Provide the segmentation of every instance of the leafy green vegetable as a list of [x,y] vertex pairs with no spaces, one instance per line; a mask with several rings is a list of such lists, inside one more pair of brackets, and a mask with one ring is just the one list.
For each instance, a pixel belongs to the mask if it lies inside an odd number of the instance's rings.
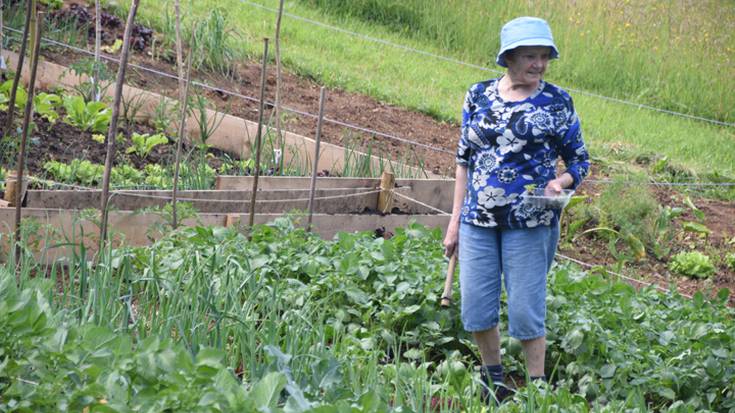
[[55,123],[59,116],[57,109],[61,103],[61,99],[58,95],[41,92],[34,97],[34,110],[40,115],[51,123]]
[[694,278],[708,278],[714,274],[715,268],[708,256],[698,251],[692,251],[688,252],[681,252],[673,256],[669,264],[669,268],[672,272]]
[[94,185],[101,181],[104,169],[103,165],[95,164],[87,160],[74,159],[71,163],[67,164],[57,161],[49,161],[44,164],[44,169],[51,175],[54,180],[64,183],[77,183],[89,186]]
[[143,158],[147,157],[154,148],[159,145],[168,143],[169,142],[167,137],[161,133],[152,135],[133,133],[131,138],[133,145],[126,149],[126,153],[130,154],[134,153]]
[[104,102],[97,102],[93,101],[85,103],[84,98],[80,96],[66,96],[63,100],[63,105],[66,111],[66,122],[85,131],[89,131],[97,133],[104,133],[107,129],[109,125],[111,117],[111,111]]

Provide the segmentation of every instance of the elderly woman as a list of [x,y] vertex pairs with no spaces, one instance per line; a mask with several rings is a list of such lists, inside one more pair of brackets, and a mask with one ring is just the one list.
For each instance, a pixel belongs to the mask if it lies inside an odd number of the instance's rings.
[[[560,210],[527,202],[528,187],[544,188],[545,195],[554,196],[566,188],[577,188],[589,170],[588,154],[582,138],[579,120],[569,95],[563,89],[542,80],[550,60],[559,55],[546,20],[530,17],[520,17],[505,24],[501,31],[501,47],[496,59],[497,64],[507,68],[503,76],[471,85],[464,101],[462,127],[456,158],[457,163],[453,213],[444,239],[445,253],[450,256],[458,251],[460,267],[461,315],[464,328],[473,334],[482,358],[481,376],[489,389],[494,389],[496,397],[501,398],[510,392],[503,384],[503,371],[500,358],[499,315],[502,275],[507,295],[509,335],[521,341],[530,378],[545,380],[545,316],[546,278],[556,250],[559,233]],[[557,176],[557,157],[563,158],[566,170]]]

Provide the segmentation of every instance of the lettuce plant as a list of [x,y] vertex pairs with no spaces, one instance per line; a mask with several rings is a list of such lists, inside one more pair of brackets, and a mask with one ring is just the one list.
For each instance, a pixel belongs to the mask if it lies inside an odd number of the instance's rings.
[[102,133],[106,131],[109,125],[111,117],[111,111],[104,102],[85,102],[82,96],[66,96],[63,101],[63,105],[67,113],[65,121],[73,126],[77,127],[85,131],[90,131],[96,133]]
[[126,149],[126,153],[130,154],[134,153],[143,158],[147,157],[154,148],[159,145],[168,143],[168,138],[164,135],[160,133],[155,135],[133,133],[131,138],[133,145]]
[[680,252],[673,257],[669,264],[669,268],[672,272],[694,278],[708,278],[714,274],[715,268],[708,256],[697,251],[692,251],[688,252]]

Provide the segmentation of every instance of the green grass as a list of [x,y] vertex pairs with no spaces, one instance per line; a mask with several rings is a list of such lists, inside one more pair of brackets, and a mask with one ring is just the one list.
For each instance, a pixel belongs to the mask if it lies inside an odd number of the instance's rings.
[[[464,93],[469,85],[498,74],[421,55],[313,25],[284,16],[282,31],[282,53],[284,62],[290,70],[334,87],[370,95],[379,100],[427,113],[443,121],[457,122]],[[592,154],[608,153],[609,145],[623,144],[643,153],[655,153],[669,158],[671,162],[701,174],[716,171],[726,175],[735,175],[735,153],[732,149],[735,129],[663,114],[573,93]],[[226,27],[234,30],[227,44],[241,58],[258,56],[262,49],[262,36],[274,37],[275,13],[234,0],[213,1],[203,0],[185,5],[185,25],[202,18],[214,8],[219,7],[227,11]],[[396,43],[438,54],[448,55],[472,61],[468,53],[456,54],[447,51],[445,42],[428,40],[419,36],[408,37],[388,27],[345,16],[337,16],[297,3],[287,3],[288,12]],[[549,72],[549,80],[567,86],[605,93],[593,84],[580,80],[583,66],[597,64],[597,68],[613,77],[621,76],[616,68],[606,64],[607,55],[590,46],[592,63],[588,63],[570,46],[572,34],[557,30],[557,39],[562,49],[569,46],[570,50],[566,57],[552,63]],[[161,28],[167,11],[172,9],[172,3],[143,0],[139,20]],[[710,91],[727,95],[724,79],[731,67],[720,68],[720,74],[703,83],[693,79],[686,80],[693,86],[686,89],[703,95]],[[646,85],[641,84],[639,89],[629,92],[622,88],[617,94],[645,102]],[[495,49],[495,38],[487,38],[487,58],[473,60],[477,63],[488,65]],[[643,82],[645,75],[633,69],[646,65],[638,65],[619,72]],[[690,71],[702,76],[706,75],[693,67],[677,74],[683,76]],[[262,3],[272,8],[278,4],[275,0]],[[687,52],[678,52],[679,59],[688,59]],[[566,78],[580,82],[568,84]]]
[[673,110],[687,112],[731,122],[735,120],[735,97],[727,89],[717,87],[733,77],[732,57],[735,50],[735,7],[730,3],[707,1],[675,4],[668,0],[638,1],[599,0],[591,2],[550,1],[512,2],[508,1],[452,0],[433,2],[429,8],[424,0],[406,0],[399,2],[391,0],[298,0],[303,4],[316,6],[334,15],[347,16],[382,25],[392,31],[433,44],[466,61],[493,66],[494,54],[499,43],[498,34],[502,25],[511,18],[523,15],[537,15],[549,20],[562,56],[552,77],[559,82],[610,96],[623,97]]

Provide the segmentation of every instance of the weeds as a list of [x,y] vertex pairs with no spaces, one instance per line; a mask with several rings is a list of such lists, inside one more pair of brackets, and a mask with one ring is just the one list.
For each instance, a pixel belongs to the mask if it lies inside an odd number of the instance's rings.
[[234,31],[228,28],[226,14],[223,8],[215,7],[205,19],[194,22],[193,33],[185,38],[192,38],[190,48],[194,58],[192,65],[195,70],[208,69],[227,77],[232,77],[234,73],[234,61],[239,56],[231,44],[235,41],[233,37]]

